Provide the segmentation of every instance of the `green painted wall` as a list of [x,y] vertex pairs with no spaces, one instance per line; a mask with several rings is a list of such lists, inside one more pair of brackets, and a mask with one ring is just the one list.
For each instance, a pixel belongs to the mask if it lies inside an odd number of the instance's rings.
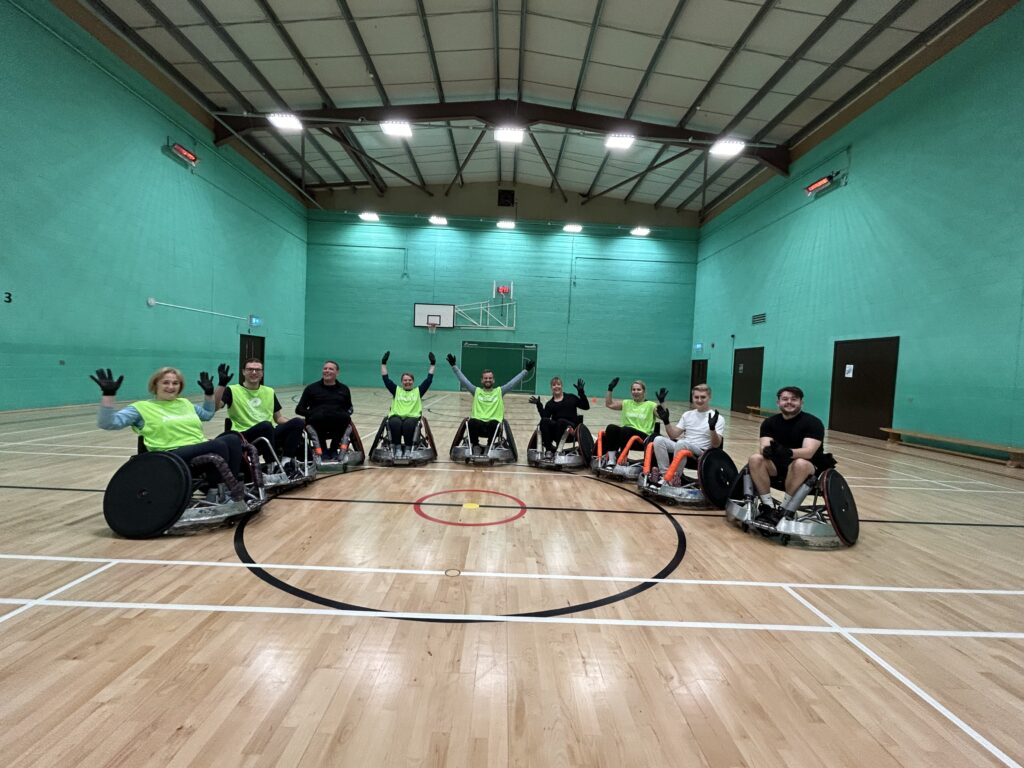
[[[231,149],[215,149],[206,130],[76,25],[46,3],[24,3],[35,19],[7,0],[1,0],[0,101],[4,106],[3,179],[0,195],[0,292],[11,292],[12,303],[0,303],[0,410],[97,400],[99,391],[86,376],[99,365],[126,374],[121,398],[145,397],[145,382],[153,368],[166,364],[182,367],[188,376],[187,395],[200,392],[194,383],[198,369],[238,358],[238,335],[247,331],[247,322],[146,304],[147,298],[239,316],[256,313],[265,319],[268,381],[294,384],[301,379],[305,293],[305,210]],[[202,160],[193,173],[167,157],[160,150],[169,138],[194,149]]]
[[[495,229],[494,222],[452,224],[435,228],[422,219],[388,217],[379,223],[363,223],[351,216],[314,211],[309,216],[305,378],[317,379],[324,358],[340,360],[343,380],[351,385],[378,386],[381,352],[390,348],[392,372],[410,369],[419,377],[425,373],[426,355],[432,348],[443,365],[446,352],[460,353],[462,339],[538,343],[538,391],[547,392],[546,381],[556,374],[573,381],[582,375],[591,395],[601,396],[611,376],[646,379],[649,389],[666,386],[679,398],[689,384],[696,231],[687,229],[639,239],[622,230],[589,228],[581,235],[564,234],[559,228],[522,221],[514,232]],[[425,329],[411,327],[415,302],[465,304],[489,299],[494,281],[513,283],[518,314],[516,331],[440,330],[432,338]],[[438,369],[437,388],[456,389],[455,377],[444,366]],[[480,372],[465,372],[475,382]]]
[[[1020,214],[1024,188],[1024,158],[1019,133],[1024,122],[1024,57],[1019,54],[1024,34],[1024,8],[1019,5],[886,98],[797,163],[791,179],[773,181],[700,230],[694,341],[712,344],[708,374],[718,403],[730,402],[733,334],[736,348],[765,346],[762,405],[772,404],[777,387],[794,382],[806,389],[806,408],[827,421],[835,340],[901,336],[894,422],[902,428],[959,437],[1024,444],[1024,218]],[[849,184],[812,201],[804,195],[803,186],[837,168],[849,169]],[[751,326],[751,314],[767,312],[767,324]]]

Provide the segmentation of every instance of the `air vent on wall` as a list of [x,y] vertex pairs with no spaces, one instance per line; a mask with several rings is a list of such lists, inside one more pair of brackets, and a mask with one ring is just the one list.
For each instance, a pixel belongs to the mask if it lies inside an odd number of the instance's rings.
[[766,322],[766,313],[760,313],[752,316],[752,325],[763,324]]

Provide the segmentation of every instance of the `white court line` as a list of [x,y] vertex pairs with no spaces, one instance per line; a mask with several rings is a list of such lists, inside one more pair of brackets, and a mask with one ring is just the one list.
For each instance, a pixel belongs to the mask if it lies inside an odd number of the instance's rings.
[[[848,453],[857,454],[879,459],[883,459],[891,463],[911,467],[919,471],[930,472],[960,479],[962,475],[953,472],[942,470],[929,468],[915,463],[890,459],[886,456],[875,456],[874,454],[861,451],[852,450],[848,452],[844,449],[841,456],[846,459]],[[903,474],[909,477],[914,477],[907,473],[874,464],[857,459],[849,458],[850,461],[860,463],[877,469],[888,470],[899,474]],[[1001,488],[1010,489],[1005,486],[985,481],[972,481],[990,485]],[[972,468],[964,468],[970,472]],[[923,480],[923,478],[915,478],[913,479]],[[930,481],[933,482],[943,482],[941,481]]]
[[[917,477],[908,473],[871,463],[858,459],[850,457],[844,452],[842,456],[843,461],[848,461],[861,464],[885,471],[888,471],[896,475],[901,475],[908,479],[916,481],[928,481],[942,486],[953,487],[952,485],[943,481]],[[949,475],[950,473],[938,473]],[[862,453],[861,455],[871,455]],[[931,471],[929,470],[923,469],[923,471]],[[853,453],[860,453],[855,451]],[[898,480],[899,478],[893,478]]]
[[927,630],[888,628],[845,628],[833,623],[829,625],[770,624],[734,622],[593,618],[574,616],[539,617],[535,616],[506,616],[495,614],[473,614],[385,611],[365,611],[345,609],[244,605],[188,604],[107,601],[0,598],[0,604],[31,606],[36,605],[64,608],[90,608],[116,610],[143,610],[193,612],[332,616],[339,617],[457,621],[524,623],[691,629],[736,630],[850,635],[857,634],[944,637],[968,637],[988,639],[1024,640],[1024,632],[993,632],[950,630]]
[[[105,446],[73,444],[53,443],[48,443],[45,448],[71,448],[101,450],[111,449],[115,450],[136,451],[138,447],[132,446],[106,445]],[[6,448],[9,447],[22,445],[25,443],[13,442],[6,442],[0,441],[0,447]],[[49,451],[42,451],[41,454],[49,453]]]
[[9,613],[0,616],[0,624],[5,621],[28,610],[37,605],[43,604],[47,600],[52,597],[76,586],[98,574],[103,572],[117,564],[114,562],[108,562],[108,563],[54,590],[39,598],[23,601],[21,607]]
[[1019,764],[907,677],[886,661],[882,657],[855,638],[849,629],[841,627],[826,614],[790,588],[785,588],[788,593],[820,619],[839,631],[841,636],[856,647],[940,714],[951,722],[1003,764],[1015,768],[1022,768]]
[[0,453],[7,454],[14,454],[36,456],[67,456],[93,458],[115,458],[123,461],[126,457],[122,455],[90,454],[47,451],[25,451],[0,449]]
[[10,436],[20,436],[26,433],[51,429],[64,429],[71,427],[85,426],[89,424],[95,426],[96,420],[95,416],[89,421],[66,423],[52,424],[45,426],[17,430],[9,432],[0,432],[0,439]]
[[[467,577],[575,581],[653,583],[683,585],[754,587],[761,588],[793,588],[806,589],[951,594],[1024,596],[1024,589],[907,587],[880,585],[854,585],[732,580],[662,578],[658,579],[642,577],[522,573],[464,571],[459,574]],[[110,558],[45,555],[25,555],[0,553],[0,560],[103,563],[152,566],[174,566],[228,568],[254,568],[284,570],[350,573],[431,576],[448,578],[443,570],[385,568],[377,567],[263,563],[248,564],[234,561],[214,561]]]
[[938,488],[929,488],[917,486],[881,486],[857,485],[849,484],[850,489],[851,488],[893,490],[911,490],[921,492],[940,493],[944,494],[949,493],[979,493],[999,495],[1005,495],[1024,494],[1024,491],[1006,490],[970,489],[955,488],[951,486]]

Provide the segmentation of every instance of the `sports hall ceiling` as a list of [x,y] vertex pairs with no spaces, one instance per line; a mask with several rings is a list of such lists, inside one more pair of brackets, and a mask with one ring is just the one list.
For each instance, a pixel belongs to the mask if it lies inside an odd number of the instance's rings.
[[[895,74],[942,33],[990,0],[80,0],[82,4],[172,77],[217,118],[217,140],[248,142],[307,193],[326,188],[368,188],[385,197],[391,189],[411,186],[439,196],[451,185],[475,183],[532,185],[586,201],[603,196],[703,215],[757,174],[786,172],[793,148],[886,77]],[[283,111],[298,114],[307,130],[289,135],[269,127],[263,115]],[[722,160],[705,151],[716,138],[726,136],[749,142],[740,157]],[[529,128],[522,145],[497,144],[490,129],[506,123]],[[414,131],[408,140],[383,134],[378,123],[384,118],[409,120]],[[606,150],[607,133],[631,133],[637,140],[628,150]]]

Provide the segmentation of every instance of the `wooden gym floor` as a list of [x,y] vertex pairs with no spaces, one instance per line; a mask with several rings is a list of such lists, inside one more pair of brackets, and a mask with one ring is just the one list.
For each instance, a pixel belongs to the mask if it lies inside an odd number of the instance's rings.
[[[134,452],[134,435],[97,430],[94,405],[0,414],[0,749],[5,766],[411,766],[986,766],[1024,762],[1024,473],[995,465],[834,436],[827,441],[854,492],[862,521],[860,543],[848,550],[822,552],[783,547],[729,526],[718,511],[660,508],[638,497],[633,486],[527,467],[524,452],[536,419],[524,395],[506,398],[522,458],[519,465],[476,470],[447,460],[453,430],[469,409],[469,396],[435,391],[425,400],[441,459],[421,469],[365,468],[323,479],[271,502],[246,525],[187,537],[132,542],[113,537],[101,517],[102,492],[110,475]],[[368,444],[388,405],[382,389],[355,390],[356,420]],[[756,446],[757,422],[732,413],[725,445],[739,466]],[[597,404],[586,419],[594,431],[619,417]],[[290,414],[294,391],[280,393]]]

